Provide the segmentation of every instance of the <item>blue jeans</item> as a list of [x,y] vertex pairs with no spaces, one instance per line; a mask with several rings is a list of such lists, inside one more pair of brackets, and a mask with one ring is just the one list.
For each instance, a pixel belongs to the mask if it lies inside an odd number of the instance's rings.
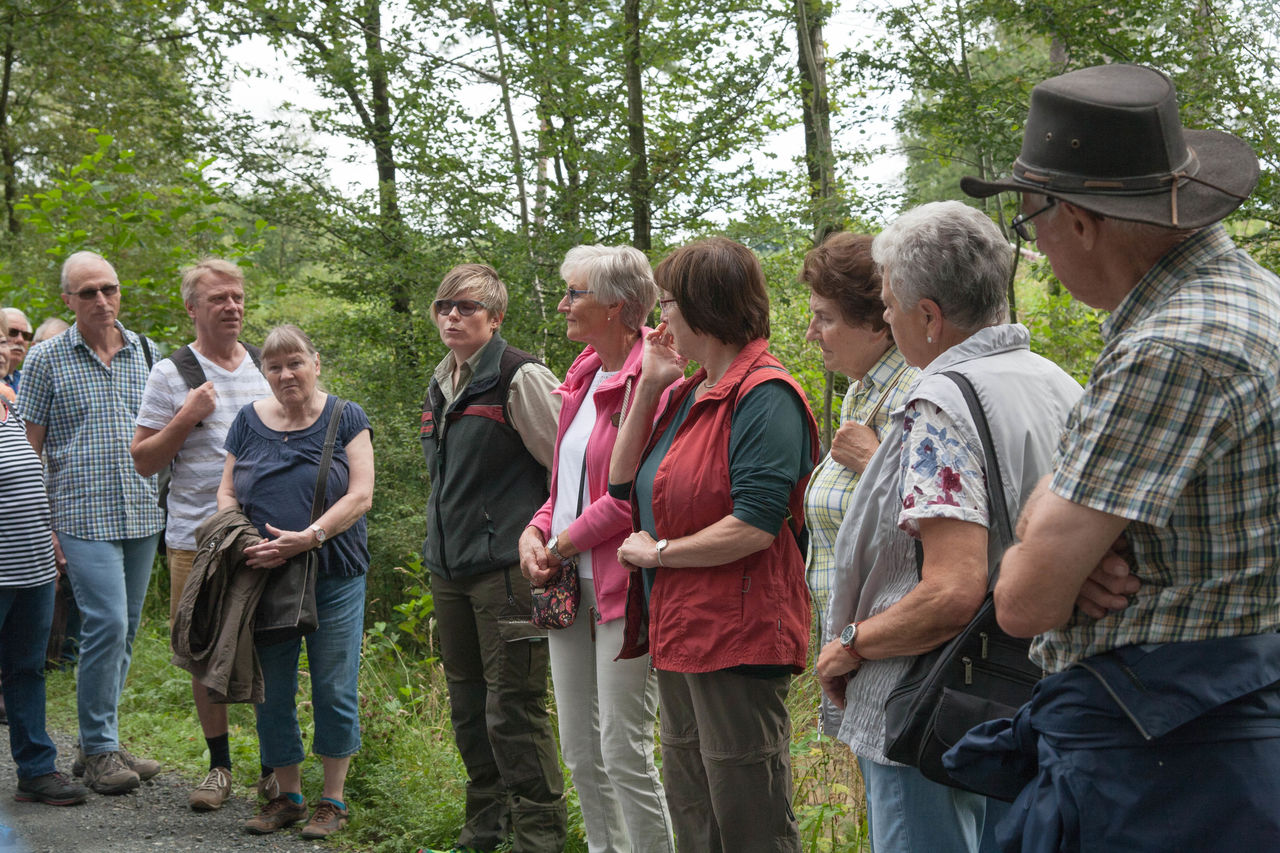
[[366,576],[342,577],[320,574],[316,587],[318,629],[304,638],[257,648],[264,681],[264,701],[257,705],[257,729],[262,763],[271,768],[301,764],[305,756],[296,710],[300,649],[305,638],[311,679],[314,728],[312,751],[318,756],[341,759],[359,752],[361,741],[358,708],[358,682],[365,604]]
[[48,736],[45,725],[46,704],[45,683],[45,647],[52,620],[55,580],[33,587],[0,587],[0,674],[8,717],[10,746],[20,779],[31,779],[55,771],[56,748]]
[[59,532],[59,540],[67,560],[67,571],[82,618],[80,659],[77,677],[77,700],[81,746],[87,756],[119,750],[117,707],[130,665],[132,649],[154,560],[159,534],[133,539],[113,540],[88,540]]
[[916,768],[884,765],[858,756],[858,762],[866,789],[868,826],[872,853],[911,853],[916,850],[934,853],[996,853],[1000,849],[994,844],[993,829],[995,824],[1008,808],[1008,804],[927,780]]

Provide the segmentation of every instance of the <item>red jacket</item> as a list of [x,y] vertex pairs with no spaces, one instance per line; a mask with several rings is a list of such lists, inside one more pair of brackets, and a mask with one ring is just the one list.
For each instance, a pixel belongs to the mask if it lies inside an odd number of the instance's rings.
[[[655,668],[686,673],[710,672],[744,664],[791,665],[796,672],[804,670],[810,627],[809,596],[804,575],[804,556],[794,534],[803,526],[803,498],[809,475],[796,483],[789,497],[790,518],[769,547],[732,563],[704,568],[657,569],[646,626],[641,576],[633,572],[629,584],[622,658],[650,653]],[[784,381],[804,401],[804,391],[767,350],[767,341],[761,338],[746,345],[721,380],[694,403],[655,475],[653,506],[658,538],[676,538],[692,534],[733,513],[728,454],[732,417],[738,401],[761,382]],[[676,389],[651,435],[644,457],[667,428],[687,395],[706,375],[701,369]],[[812,463],[816,464],[820,453],[816,422],[806,407]],[[639,521],[633,489],[631,514],[637,530]]]

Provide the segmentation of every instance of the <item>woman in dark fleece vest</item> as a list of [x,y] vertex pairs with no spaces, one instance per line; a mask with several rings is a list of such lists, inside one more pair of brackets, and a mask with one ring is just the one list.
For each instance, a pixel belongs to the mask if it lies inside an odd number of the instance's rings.
[[507,290],[491,266],[464,263],[445,275],[433,304],[433,316],[449,352],[435,370],[423,408],[420,435],[431,481],[424,557],[430,576],[456,742],[468,774],[465,823],[457,838],[457,847],[490,852],[505,841],[508,828],[514,833],[513,849],[530,853],[558,853],[565,844],[567,815],[557,751],[546,707],[548,655],[545,632],[530,625],[530,588],[520,572],[516,545],[526,522],[544,504],[558,418],[557,377],[533,356],[508,345],[498,333],[507,305]]

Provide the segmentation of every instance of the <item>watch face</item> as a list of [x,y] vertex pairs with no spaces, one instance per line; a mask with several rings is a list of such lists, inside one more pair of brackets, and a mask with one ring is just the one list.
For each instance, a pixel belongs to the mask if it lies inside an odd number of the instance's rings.
[[856,625],[850,624],[844,628],[840,636],[841,644],[847,647],[853,642],[856,635]]

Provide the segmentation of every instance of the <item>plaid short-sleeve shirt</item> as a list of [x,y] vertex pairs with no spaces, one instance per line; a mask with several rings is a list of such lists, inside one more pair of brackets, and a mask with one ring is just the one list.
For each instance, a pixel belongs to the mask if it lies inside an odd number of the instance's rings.
[[[44,448],[54,531],[86,539],[105,541],[146,537],[164,528],[163,514],[157,504],[156,476],[142,477],[136,473],[129,449],[148,371],[141,340],[116,321],[126,345],[112,357],[108,366],[87,346],[75,324],[64,333],[33,347],[26,360],[17,407],[25,421],[46,426]],[[159,358],[152,344],[152,362]]]
[[1104,346],[1083,396],[1067,422],[1051,487],[1056,494],[1076,503],[1131,520],[1126,531],[1141,589],[1125,609],[1096,620],[1077,612],[1066,626],[1038,637],[1031,653],[1048,671],[1059,671],[1076,660],[1128,644],[1183,641],[1262,633],[1280,629],[1280,279],[1237,249],[1220,224],[1196,234],[1161,258],[1103,324]]

